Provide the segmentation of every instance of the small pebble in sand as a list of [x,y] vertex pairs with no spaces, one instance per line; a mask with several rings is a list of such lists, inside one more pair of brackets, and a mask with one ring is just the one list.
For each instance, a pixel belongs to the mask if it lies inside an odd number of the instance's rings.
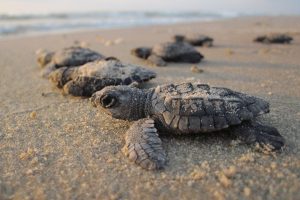
[[114,40],[114,44],[119,44],[123,42],[123,39],[122,38],[118,38]]
[[253,162],[254,161],[254,157],[252,153],[248,153],[243,155],[238,159],[240,162]]
[[218,172],[217,177],[219,181],[223,187],[227,188],[232,185],[232,181],[223,173],[221,173],[223,172],[219,173]]
[[167,177],[168,176],[164,173],[162,173],[161,176],[162,179],[166,179]]
[[194,66],[191,67],[190,70],[195,73],[203,73],[204,71],[204,70],[199,68],[199,67],[194,65]]
[[76,40],[74,40],[73,43],[75,45],[79,45],[80,43],[80,41]]
[[35,53],[37,55],[42,53],[45,52],[45,49],[40,48],[36,50]]
[[262,22],[255,22],[254,25],[257,26],[261,26],[265,24]]
[[243,193],[245,197],[249,197],[251,194],[251,189],[249,187],[245,187],[243,190]]
[[86,48],[90,46],[89,43],[85,42],[80,42],[79,46],[80,44],[80,47]]
[[30,163],[32,165],[37,165],[39,162],[38,157],[36,156],[34,157],[33,157]]
[[96,35],[96,39],[101,43],[104,43],[105,41],[105,40],[102,36],[98,35],[97,37]]
[[237,171],[235,166],[231,166],[228,168],[223,170],[224,175],[228,177],[231,177],[235,175]]
[[63,126],[64,131],[69,132],[73,132],[74,130],[74,126],[71,124],[67,124]]
[[187,182],[187,184],[189,187],[193,186],[194,182],[195,181],[191,181],[191,180]]
[[266,87],[266,85],[267,84],[263,83],[259,85],[262,87]]
[[122,199],[121,196],[122,195],[117,194],[113,193],[115,194],[109,194],[109,198],[107,199],[115,200]]
[[88,184],[86,183],[82,183],[81,186],[81,188],[87,188],[88,186]]
[[223,194],[221,192],[217,191],[216,190],[213,194],[214,198],[217,200],[224,200],[225,199]]
[[258,54],[263,55],[270,53],[271,50],[269,48],[266,48],[258,50]]
[[272,162],[271,165],[270,165],[273,170],[277,168],[277,166],[276,162]]
[[76,40],[72,43],[76,46],[78,46],[84,48],[86,48],[90,45],[86,42],[84,41],[80,41]]
[[113,161],[114,160],[110,158],[106,160],[106,163],[112,163]]
[[268,95],[272,96],[270,95],[274,94],[272,92],[268,92]]
[[275,151],[274,153],[273,148],[272,146],[267,144],[263,145],[262,146],[257,144],[255,147],[256,150],[263,153],[263,154],[268,155],[269,155],[275,158],[277,157]]
[[277,178],[283,178],[284,176],[285,175],[281,172],[278,172],[276,175]]
[[26,171],[26,175],[32,175],[33,174],[33,170],[31,169],[29,169]]
[[104,43],[105,46],[109,46],[113,45],[113,41],[109,40]]
[[36,153],[36,150],[31,148],[29,148],[24,152],[23,152],[19,155],[19,159],[24,160],[26,160],[33,157]]
[[238,139],[234,140],[233,139],[230,143],[230,144],[231,147],[235,147],[239,145],[240,143],[241,145],[241,141]]
[[37,113],[34,111],[30,113],[30,118],[32,119],[36,119]]
[[122,38],[118,38],[113,40],[107,40],[103,38],[99,37],[98,36],[98,40],[106,46],[110,46],[120,44],[124,41],[123,40]]
[[201,163],[201,167],[204,169],[209,170],[210,168],[208,161],[205,161]]
[[202,171],[196,170],[194,170],[190,175],[190,177],[194,180],[199,180],[205,177],[206,173]]
[[226,49],[226,54],[229,55],[233,55],[235,52],[231,49]]

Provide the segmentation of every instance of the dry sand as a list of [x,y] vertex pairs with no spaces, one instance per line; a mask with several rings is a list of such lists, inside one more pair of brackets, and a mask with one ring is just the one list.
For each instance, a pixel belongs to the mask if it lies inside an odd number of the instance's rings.
[[[256,17],[178,25],[158,26],[129,29],[82,32],[18,38],[0,39],[0,152],[0,199],[222,199],[300,199],[300,31],[300,17]],[[262,97],[271,102],[271,113],[261,118],[264,123],[275,126],[288,141],[284,151],[275,154],[259,151],[253,147],[242,144],[223,133],[202,135],[190,137],[163,137],[163,144],[168,156],[168,164],[164,170],[156,172],[146,171],[128,161],[120,151],[124,143],[123,136],[130,123],[113,119],[93,108],[86,99],[64,96],[47,81],[41,78],[35,58],[35,50],[42,48],[54,50],[69,46],[75,43],[80,43],[109,56],[115,56],[126,62],[144,65],[158,72],[158,78],[145,86],[148,87],[172,81],[197,80],[216,86],[222,86]],[[201,73],[192,73],[190,64],[171,64],[162,68],[147,66],[144,62],[133,57],[129,53],[131,48],[142,45],[148,45],[167,40],[174,34],[193,32],[207,34],[215,38],[215,46],[211,48],[198,48],[205,56],[205,60],[196,66],[205,71]],[[257,35],[270,32],[289,32],[296,40],[290,45],[265,45],[252,43],[252,39]]]

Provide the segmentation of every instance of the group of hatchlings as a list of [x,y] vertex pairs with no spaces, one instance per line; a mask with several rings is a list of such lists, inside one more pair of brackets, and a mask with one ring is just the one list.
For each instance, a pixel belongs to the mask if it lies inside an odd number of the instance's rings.
[[[175,83],[162,85],[148,89],[140,89],[136,86],[156,77],[156,72],[135,65],[123,63],[115,57],[106,57],[87,48],[77,47],[71,47],[54,52],[50,52],[43,50],[37,51],[38,63],[43,68],[42,76],[52,81],[58,88],[62,88],[64,93],[76,96],[89,97],[93,106],[98,107],[106,113],[117,119],[135,121],[125,135],[125,145],[121,151],[132,161],[146,169],[162,169],[166,164],[166,155],[163,149],[159,134],[194,134],[218,131],[226,129],[243,142],[250,144],[258,144],[262,146],[267,146],[274,150],[282,149],[284,143],[284,139],[275,128],[263,125],[255,121],[255,117],[269,112],[269,103],[262,99],[225,88],[214,87],[196,82]],[[213,45],[213,39],[207,36],[199,35],[175,35],[173,41],[155,45],[151,48],[145,47],[140,47],[132,50],[131,53],[158,66],[163,66],[170,62],[177,62],[198,63],[204,58],[193,46],[205,46],[209,47]],[[255,42],[272,43],[289,43],[293,38],[281,34],[256,37]]]

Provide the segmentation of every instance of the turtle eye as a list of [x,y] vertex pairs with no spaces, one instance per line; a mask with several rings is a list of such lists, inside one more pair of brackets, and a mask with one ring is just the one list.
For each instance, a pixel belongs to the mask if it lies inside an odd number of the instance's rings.
[[100,102],[102,106],[102,107],[107,108],[113,107],[117,102],[117,100],[114,96],[107,94],[109,95],[104,95],[100,100]]

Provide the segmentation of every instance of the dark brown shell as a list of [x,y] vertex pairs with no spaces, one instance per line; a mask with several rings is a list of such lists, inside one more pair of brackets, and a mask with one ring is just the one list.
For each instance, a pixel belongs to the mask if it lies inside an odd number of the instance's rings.
[[273,33],[271,34],[270,34],[259,36],[254,39],[255,42],[265,43],[268,44],[273,43],[282,44],[286,44],[290,43],[293,39],[291,36],[284,34],[277,34]]
[[54,53],[53,57],[52,58],[52,62],[56,65],[56,69],[57,68],[61,66],[79,66],[85,64],[85,63],[104,58],[104,56],[100,54],[99,53],[87,48],[77,47],[68,47],[70,48],[65,48]]
[[203,57],[193,46],[185,42],[165,42],[167,43],[163,43],[155,45],[154,46],[152,49],[152,54],[154,54],[162,58],[166,61],[171,61],[182,60],[182,57],[188,57],[187,60],[191,59],[193,58],[189,58],[188,55],[192,55],[189,57],[196,57],[195,60],[198,60],[194,62],[199,62]]
[[226,88],[210,87],[209,85],[197,83],[184,83],[180,84],[172,84],[156,87],[152,100],[152,104],[153,112],[160,117],[164,125],[176,132],[185,133],[208,132],[227,128],[232,125],[237,125],[246,120],[250,120],[259,115],[269,112],[269,104],[265,101],[256,97],[233,91]]
[[117,60],[99,60],[87,63],[81,66],[69,68],[65,67],[57,69],[50,74],[50,79],[54,84],[60,88],[64,86],[64,91],[69,94],[76,96],[91,96],[95,92],[102,89],[106,86],[113,85],[128,85],[134,82],[140,83],[145,82],[151,79],[156,77],[156,73],[150,70],[143,68],[139,66],[128,64],[124,64]]

